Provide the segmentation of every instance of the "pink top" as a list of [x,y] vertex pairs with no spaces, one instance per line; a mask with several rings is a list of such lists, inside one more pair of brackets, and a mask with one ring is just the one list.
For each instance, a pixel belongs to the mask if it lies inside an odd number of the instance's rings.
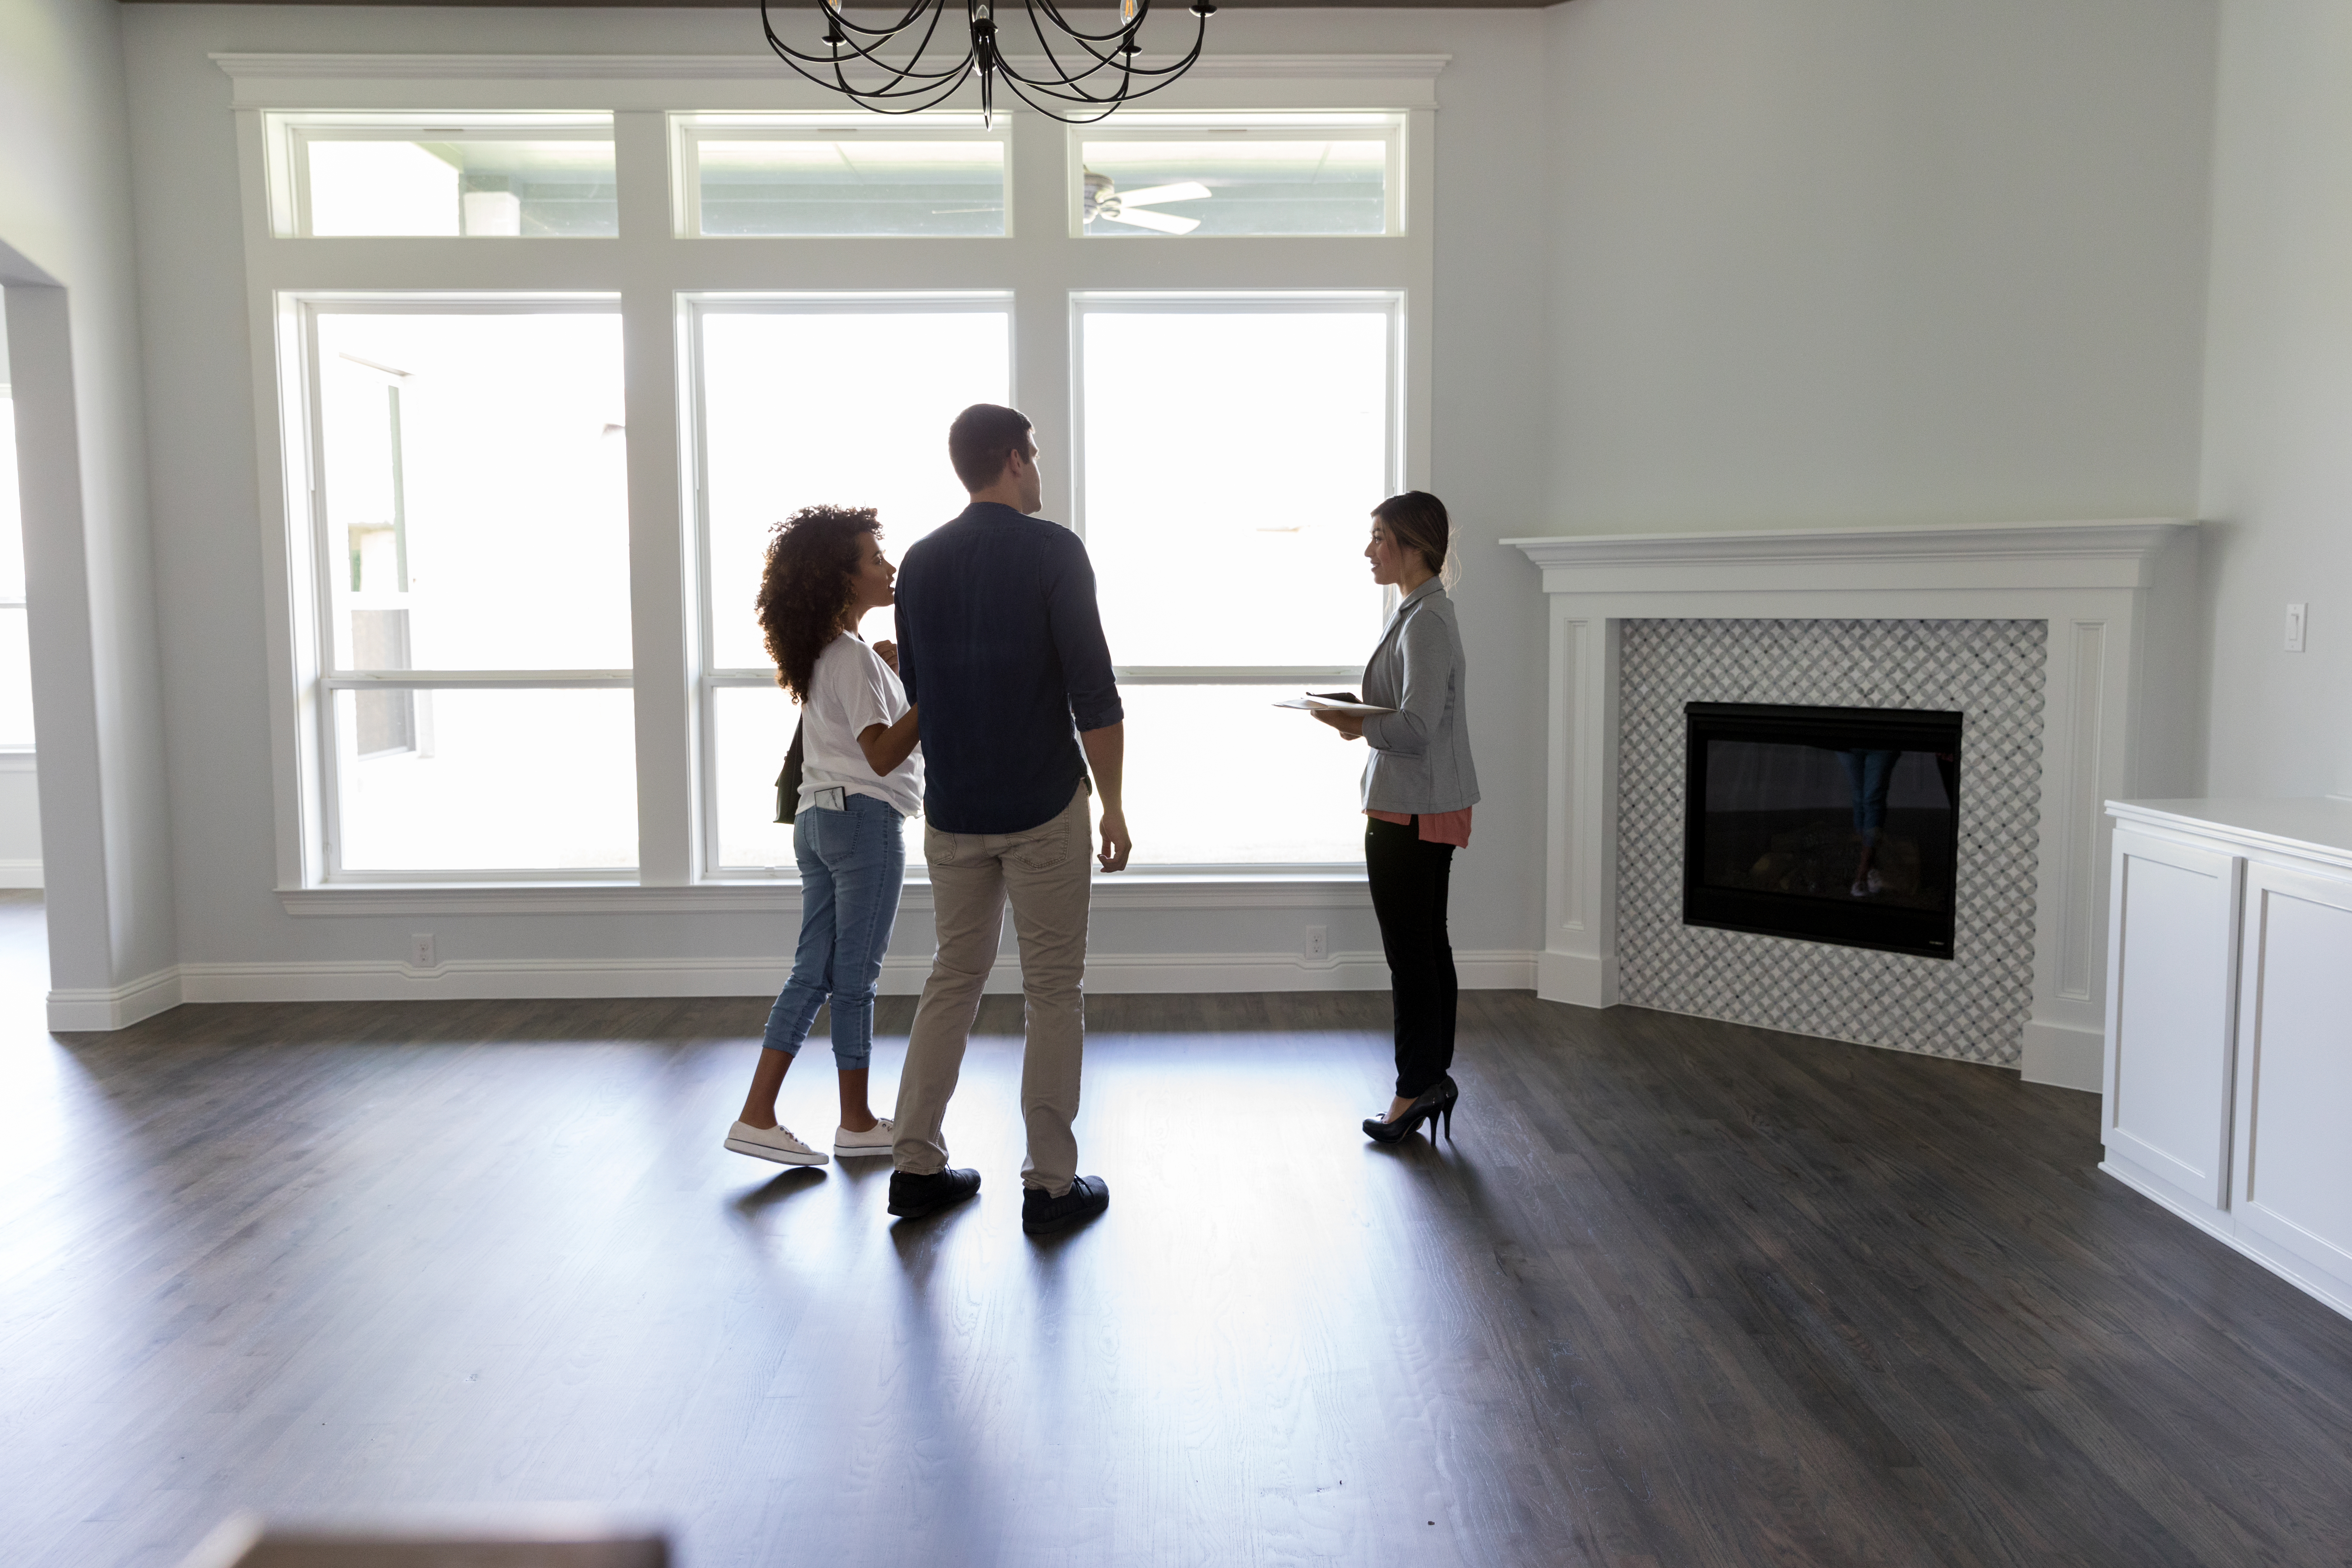
[[[1442,843],[1466,848],[1471,833],[1473,807],[1465,807],[1458,810],[1434,814],[1419,814],[1419,839],[1424,842]],[[1414,815],[1367,810],[1365,816],[1399,826],[1412,826]]]

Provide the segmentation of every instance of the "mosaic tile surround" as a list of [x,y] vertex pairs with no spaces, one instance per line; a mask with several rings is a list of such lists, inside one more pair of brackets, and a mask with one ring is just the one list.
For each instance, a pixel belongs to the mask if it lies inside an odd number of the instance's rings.
[[[1854,621],[1759,620],[1626,620],[1622,626],[1618,930],[1620,997],[1624,1003],[2006,1067],[2017,1066],[2031,1006],[2046,622],[2039,620]],[[1685,701],[1958,710],[1965,713],[1954,957],[1944,961],[1681,924]]]

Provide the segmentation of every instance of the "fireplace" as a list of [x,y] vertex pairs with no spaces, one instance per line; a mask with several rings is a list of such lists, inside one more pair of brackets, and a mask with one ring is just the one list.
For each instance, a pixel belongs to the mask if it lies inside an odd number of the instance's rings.
[[1683,922],[1692,925],[1948,959],[1953,956],[1962,713],[1937,710],[1693,702],[1685,704],[1686,740]]

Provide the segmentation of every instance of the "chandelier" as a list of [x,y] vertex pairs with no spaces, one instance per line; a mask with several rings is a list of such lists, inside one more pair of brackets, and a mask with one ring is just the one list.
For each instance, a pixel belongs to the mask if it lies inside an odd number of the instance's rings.
[[[1053,0],[1020,0],[1043,58],[1016,65],[1003,55],[992,0],[959,0],[967,27],[938,40],[950,0],[915,0],[895,22],[870,27],[848,20],[845,0],[817,0],[825,22],[821,52],[805,52],[780,39],[770,19],[769,0],[760,0],[763,35],[776,55],[800,74],[875,112],[906,114],[933,109],[977,74],[983,116],[992,120],[997,81],[1025,105],[1066,124],[1102,120],[1122,104],[1157,90],[1181,77],[1200,57],[1207,18],[1218,9],[1212,0],[1192,0],[1189,9],[1198,21],[1190,50],[1170,65],[1153,67],[1138,64],[1138,37],[1153,0],[1119,0],[1118,26],[1105,33],[1088,33],[1072,25]],[[937,41],[944,55],[961,40],[961,54],[926,61]]]

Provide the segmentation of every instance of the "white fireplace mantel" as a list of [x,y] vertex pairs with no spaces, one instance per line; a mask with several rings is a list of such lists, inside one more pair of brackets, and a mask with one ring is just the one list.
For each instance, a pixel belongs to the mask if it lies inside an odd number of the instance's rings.
[[1598,1008],[1616,1005],[1616,850],[1620,627],[1626,619],[2043,619],[2050,626],[2044,696],[2032,1006],[2021,1060],[2025,1079],[2095,1091],[2099,1088],[2105,1011],[2105,854],[2111,828],[2100,807],[2105,798],[2193,794],[2189,703],[2197,545],[2190,520],[2135,520],[1508,539],[1541,569],[1549,603],[1546,939],[1538,963],[1539,996]]

